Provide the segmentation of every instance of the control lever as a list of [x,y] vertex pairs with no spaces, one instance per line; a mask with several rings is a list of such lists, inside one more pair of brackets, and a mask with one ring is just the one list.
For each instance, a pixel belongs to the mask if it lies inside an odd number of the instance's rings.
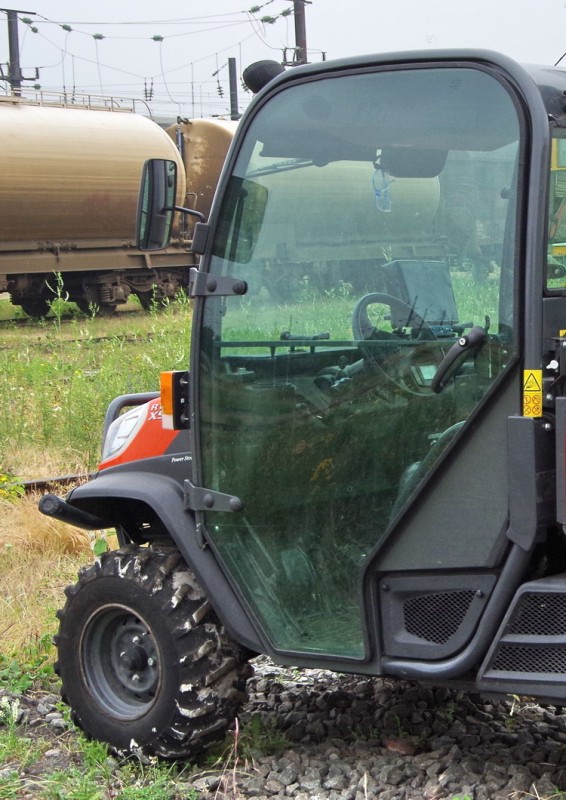
[[445,387],[459,369],[465,360],[472,354],[476,354],[483,346],[487,338],[487,333],[486,329],[480,326],[475,326],[466,334],[460,337],[457,341],[448,351],[439,365],[431,382],[431,387],[434,393],[441,393]]

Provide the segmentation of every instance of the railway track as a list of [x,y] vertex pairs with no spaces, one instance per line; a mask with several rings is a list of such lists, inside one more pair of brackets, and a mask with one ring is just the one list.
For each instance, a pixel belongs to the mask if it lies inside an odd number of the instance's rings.
[[[89,343],[101,343],[110,341],[114,341],[122,343],[147,342],[152,341],[154,335],[153,332],[145,332],[147,333],[124,334],[119,334],[115,333],[110,336],[86,337],[78,337],[70,339],[65,339],[65,344],[72,344],[85,341],[87,338]],[[20,344],[17,341],[9,344],[0,344],[0,350],[11,350]],[[53,343],[46,341],[35,346],[41,346],[53,349]]]
[[89,480],[94,477],[95,473],[84,474],[84,473],[36,479],[20,482],[16,485],[23,486],[25,494],[31,494],[37,492],[48,492],[62,486],[67,486],[85,480]]
[[[41,323],[38,318],[28,317],[18,317],[12,316],[0,320],[0,328],[5,327],[28,327],[34,324],[48,324],[56,321],[55,317],[42,318]],[[121,309],[112,317],[106,317],[106,319],[116,319],[116,317],[129,316],[133,315],[138,316],[142,314],[147,314],[148,312],[141,308],[132,307]],[[62,317],[60,321],[63,327],[77,320],[77,315],[71,315]],[[87,320],[91,318],[86,316],[82,318]],[[97,320],[101,317],[95,317]]]

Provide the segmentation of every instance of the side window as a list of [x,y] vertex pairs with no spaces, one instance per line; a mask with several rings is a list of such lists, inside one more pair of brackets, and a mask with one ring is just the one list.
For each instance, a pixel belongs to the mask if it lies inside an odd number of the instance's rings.
[[553,134],[550,168],[550,185],[549,205],[547,263],[547,289],[555,291],[566,291],[566,137],[566,132],[561,130],[555,130]]

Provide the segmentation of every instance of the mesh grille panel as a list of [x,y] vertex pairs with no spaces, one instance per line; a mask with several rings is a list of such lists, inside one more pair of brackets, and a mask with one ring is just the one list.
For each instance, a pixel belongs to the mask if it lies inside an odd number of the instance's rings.
[[439,644],[445,643],[457,632],[465,617],[475,594],[475,590],[464,590],[420,595],[405,600],[403,607],[404,622],[407,632],[422,639]]
[[566,595],[554,593],[534,593],[523,595],[519,607],[510,624],[509,632],[517,634],[546,635],[566,635]]
[[529,647],[514,645],[501,645],[491,667],[491,670],[521,672],[555,673],[562,674],[566,673],[566,647],[558,648]]

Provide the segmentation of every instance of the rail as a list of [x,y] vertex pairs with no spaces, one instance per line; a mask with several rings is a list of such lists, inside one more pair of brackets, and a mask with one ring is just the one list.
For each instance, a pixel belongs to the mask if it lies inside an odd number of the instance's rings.
[[96,473],[81,473],[77,474],[72,474],[61,476],[30,480],[28,481],[20,481],[10,485],[23,487],[25,493],[28,494],[41,491],[49,491],[58,486],[63,486],[72,484],[82,480],[89,480],[93,478]]
[[147,102],[136,98],[129,98],[89,94],[61,92],[23,90],[21,95],[10,94],[0,95],[0,103],[8,103],[14,105],[27,105],[70,108],[74,109],[103,110],[116,112],[137,113],[153,118],[152,112]]

